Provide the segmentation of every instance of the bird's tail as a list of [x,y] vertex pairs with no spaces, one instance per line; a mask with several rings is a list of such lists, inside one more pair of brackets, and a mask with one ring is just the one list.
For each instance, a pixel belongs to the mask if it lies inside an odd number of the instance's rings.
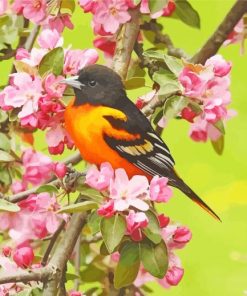
[[174,181],[170,182],[170,186],[171,185],[177,188],[183,192],[185,194],[192,200],[205,210],[212,216],[216,219],[216,220],[221,221],[220,217],[199,197],[184,181],[177,176],[175,183]]

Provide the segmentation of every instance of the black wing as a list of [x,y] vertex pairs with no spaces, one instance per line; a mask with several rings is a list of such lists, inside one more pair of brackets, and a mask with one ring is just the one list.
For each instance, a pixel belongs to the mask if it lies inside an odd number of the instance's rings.
[[175,163],[170,153],[169,149],[160,137],[156,134],[147,118],[143,114],[128,98],[121,106],[118,106],[120,110],[124,112],[127,117],[127,121],[123,121],[109,116],[104,117],[109,121],[113,128],[121,130],[125,130],[132,134],[140,134],[140,139],[129,141],[116,139],[108,135],[104,135],[105,140],[111,148],[118,152],[118,154],[132,163],[136,166],[150,175],[154,176],[155,175],[170,177],[174,176],[174,172],[173,167]]

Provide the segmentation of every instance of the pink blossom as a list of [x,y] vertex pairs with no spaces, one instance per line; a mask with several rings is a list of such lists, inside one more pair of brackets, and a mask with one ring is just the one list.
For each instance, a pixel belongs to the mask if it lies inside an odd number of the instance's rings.
[[85,183],[89,185],[91,187],[96,189],[100,191],[104,190],[108,188],[110,184],[110,182],[114,175],[114,172],[112,166],[109,164],[111,163],[102,163],[100,166],[100,170],[97,169],[97,167],[93,166],[90,167],[86,175],[86,179]]
[[207,140],[207,130],[208,124],[206,120],[203,120],[199,119],[191,125],[190,133],[190,137],[195,141],[200,142],[206,142]]
[[59,82],[65,78],[62,76],[57,76],[57,78],[54,74],[50,73],[52,74],[47,75],[45,79],[44,86],[45,89],[48,95],[54,98],[62,98],[63,94],[65,90],[66,86],[65,84],[62,84]]
[[243,45],[245,38],[245,27],[243,17],[234,28],[234,30],[229,34],[227,38],[224,42],[224,45],[234,44],[237,43],[241,43],[241,51],[242,55],[244,53],[244,49]]
[[132,210],[130,210],[128,216],[126,216],[127,228],[127,232],[131,237],[134,241],[141,241],[143,238],[142,234],[141,229],[145,228],[148,224],[148,219],[144,212],[135,212]]
[[128,7],[126,4],[124,0],[107,0],[100,2],[95,13],[94,18],[94,22],[97,23],[101,24],[106,32],[114,34],[118,29],[120,25],[125,23],[129,21],[131,17],[128,12]]
[[81,292],[73,290],[71,290],[68,295],[69,296],[86,296]]
[[23,177],[23,179],[27,182],[29,182],[34,185],[38,185],[50,179],[53,167],[53,164],[50,158],[47,156],[31,149],[28,149],[23,153],[22,158],[23,165],[25,169],[25,171]]
[[151,18],[155,19],[161,16],[170,16],[172,14],[176,7],[175,3],[172,0],[168,2],[168,3],[164,8],[159,11],[154,13],[150,13],[149,2],[148,0],[142,0],[141,3],[140,9],[141,13],[146,14],[150,14]]
[[17,13],[22,13],[24,17],[38,24],[46,17],[46,11],[47,5],[46,0],[34,0],[36,1],[30,0],[25,0],[19,1],[21,0],[15,0],[15,1],[12,7]]
[[154,176],[151,181],[150,184],[150,198],[152,201],[159,202],[167,202],[171,197],[172,196],[172,192],[171,188],[167,186],[168,181],[169,180],[165,177]]
[[184,88],[184,93],[185,95],[193,98],[197,98],[202,96],[206,89],[207,83],[213,76],[213,72],[209,70],[207,72],[206,68],[205,71],[203,70],[198,73],[192,70],[188,67],[184,67],[178,78],[180,82]]
[[149,282],[155,281],[155,280],[154,276],[153,276],[145,270],[143,266],[141,266],[139,270],[138,274],[134,282],[134,284],[136,287],[140,287],[147,284]]
[[25,182],[17,181],[13,181],[13,183],[11,185],[11,189],[14,194],[24,191],[27,189]]
[[138,109],[142,109],[145,105],[153,99],[156,94],[156,91],[154,90],[144,95],[137,98],[136,105]]
[[30,54],[26,49],[20,48],[17,50],[16,59],[19,60],[33,67],[38,66],[44,56],[48,51],[49,50],[45,49],[32,48]]
[[27,246],[28,247],[24,247],[18,248],[15,250],[13,255],[13,259],[17,265],[18,266],[22,268],[27,268],[32,264],[34,257],[34,253],[32,248]]
[[194,118],[198,115],[189,107],[185,107],[181,112],[181,117],[186,120],[192,123],[194,122]]
[[6,0],[2,0],[0,3],[0,15],[3,15],[7,9],[8,3],[8,1]]
[[70,137],[64,127],[60,124],[55,124],[47,131],[46,136],[46,140],[48,144],[48,148],[50,153],[53,154],[60,154],[64,151],[65,143],[69,149],[72,149],[73,145],[73,143]]
[[102,216],[106,218],[108,218],[112,217],[115,213],[114,207],[114,203],[113,200],[111,200],[102,205],[100,207],[97,211],[98,215]]
[[167,226],[170,222],[170,218],[164,215],[165,214],[160,214],[159,216],[158,214],[159,225],[160,223],[160,228],[163,228]]
[[140,176],[138,175],[134,176],[129,180],[125,170],[120,168],[115,171],[115,179],[110,184],[110,198],[114,200],[114,209],[117,211],[123,211],[127,210],[131,206],[132,206],[139,210],[144,211],[148,210],[149,206],[146,202],[143,201],[144,198],[147,198],[148,182],[147,178],[144,176]]
[[5,95],[4,100],[4,105],[9,106],[16,108],[20,107],[22,108],[18,115],[19,118],[23,118],[30,115],[38,110],[38,102],[42,95],[43,90],[42,85],[40,78],[36,77],[32,77],[26,73],[23,72],[19,73],[12,74],[12,81],[11,86],[7,86],[3,91]]
[[44,29],[39,36],[37,40],[39,45],[41,48],[50,49],[50,50],[56,47],[64,45],[63,44],[63,40],[57,30]]
[[94,39],[93,43],[95,47],[103,51],[106,56],[108,57],[112,57],[114,54],[116,45],[116,41],[111,37],[105,36],[101,37],[98,37]]
[[67,168],[65,164],[64,163],[60,163],[58,162],[54,164],[54,172],[58,178],[63,179],[65,176],[67,172]]
[[213,68],[215,75],[221,77],[226,76],[230,71],[233,63],[225,61],[221,55],[217,54],[208,59],[205,64],[206,66],[211,65],[213,66]]
[[173,240],[175,243],[183,245],[187,243],[191,240],[192,236],[192,234],[188,227],[182,226],[181,227],[177,227],[173,235]]
[[95,0],[79,0],[79,4],[83,9],[85,13],[90,12],[92,12],[94,14],[98,8],[99,2],[101,1]]
[[79,70],[87,66],[95,63],[98,59],[98,54],[96,50],[94,49],[87,49],[85,50],[68,50],[65,55],[65,59],[64,68],[63,67],[64,74],[68,74],[73,75],[77,74]]
[[65,27],[71,30],[75,27],[74,26],[71,21],[71,16],[68,14],[59,14],[55,16],[49,16],[48,18],[48,22],[47,27],[51,29],[52,30],[56,30],[61,34],[63,31]]

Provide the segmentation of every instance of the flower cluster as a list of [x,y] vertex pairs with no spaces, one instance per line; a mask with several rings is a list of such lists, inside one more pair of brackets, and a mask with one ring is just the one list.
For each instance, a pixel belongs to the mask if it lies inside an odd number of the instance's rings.
[[130,0],[106,0],[102,1],[88,0],[80,0],[79,3],[80,5],[86,13],[89,12],[93,14],[93,19],[92,24],[95,35],[100,35],[100,37],[96,37],[94,41],[94,46],[98,48],[103,51],[106,57],[112,57],[115,49],[116,34],[121,24],[123,24],[131,20],[130,10],[134,8],[140,4],[140,11],[142,14],[146,14],[155,19],[161,16],[170,16],[173,12],[175,10],[176,6],[173,0],[170,0],[166,6],[159,11],[154,13],[150,12],[150,5],[149,0],[142,0],[138,2]]
[[179,80],[183,87],[183,95],[189,98],[189,104],[181,112],[181,117],[192,123],[191,125],[190,136],[194,141],[201,141],[205,142],[208,138],[213,141],[217,141],[223,132],[225,121],[229,119],[235,113],[231,110],[228,110],[227,107],[231,101],[231,97],[229,89],[230,81],[229,75],[231,68],[231,63],[226,61],[219,55],[215,55],[206,61],[205,66],[186,63],[179,76]]
[[63,64],[62,75],[54,75],[51,70],[47,69],[47,72],[41,74],[38,70],[42,64],[42,60],[52,49],[59,48],[64,42],[56,30],[49,30],[47,29],[42,31],[38,39],[40,48],[33,48],[30,52],[22,48],[18,49],[16,57],[16,64],[18,69],[18,62],[21,62],[21,71],[11,75],[10,80],[10,84],[0,92],[0,107],[6,111],[16,110],[21,126],[28,129],[33,130],[37,128],[42,130],[46,130],[46,138],[50,154],[61,154],[66,146],[70,149],[73,148],[73,143],[64,127],[64,105],[61,100],[64,94],[65,89],[65,85],[58,83],[67,75],[74,75],[82,68],[97,61],[98,57],[96,50],[92,49],[80,50],[64,49],[64,59],[55,62]]
[[[99,170],[93,166],[88,170],[86,177],[86,182],[89,186],[102,192],[105,197],[105,201],[98,210],[98,215],[102,216],[106,219],[111,217],[117,213],[125,217],[126,223],[126,235],[130,236],[133,241],[138,242],[142,241],[146,237],[143,231],[149,224],[149,219],[146,213],[151,207],[151,202],[159,203],[162,202],[168,202],[172,195],[172,190],[167,184],[168,178],[155,176],[149,183],[148,179],[144,176],[136,175],[129,179],[124,169],[117,169],[114,171],[109,163],[103,163]],[[164,278],[158,282],[165,287],[178,284],[183,276],[183,271],[179,258],[174,254],[174,250],[183,248],[191,238],[191,231],[186,227],[179,226],[171,223],[169,218],[162,214],[158,216],[159,225],[162,238],[166,244],[168,250],[169,260],[169,268]],[[135,282],[135,286],[141,286],[148,280],[153,281],[154,277],[151,275],[142,267]],[[116,252],[113,256],[115,262],[119,257]]]
[[[35,23],[40,25],[46,29],[53,29],[60,33],[62,33],[65,27],[72,29],[74,27],[70,19],[72,13],[64,12],[62,6],[58,7],[56,13],[52,13],[52,5],[58,6],[54,1],[49,3],[45,0],[35,0],[37,1],[29,0],[15,0],[11,7],[12,11],[18,15],[23,15],[27,19]],[[6,0],[3,1],[6,2]]]
[[55,195],[44,192],[44,193],[35,194],[31,194],[27,199],[18,203],[19,208],[20,206],[20,211],[13,213],[1,213],[0,218],[0,229],[4,231],[8,230],[8,233],[17,246],[24,243],[29,243],[33,240],[41,239],[48,235],[53,233],[56,231],[59,224],[66,216],[61,214],[57,214],[57,211],[60,207],[56,199]]
[[149,184],[148,179],[144,176],[135,175],[129,181],[129,179],[124,169],[118,169],[114,171],[109,163],[103,163],[100,168],[100,170],[93,166],[88,170],[86,177],[86,183],[91,187],[100,191],[108,191],[106,202],[98,209],[98,214],[107,218],[112,216],[117,213],[123,213],[126,217],[127,231],[133,240],[138,241],[143,239],[142,229],[148,225],[148,219],[145,213],[150,207],[150,202],[153,201],[158,203],[162,202],[166,202],[171,198],[172,194],[171,188],[167,186],[168,178],[155,176]]
[[23,170],[22,180],[20,181],[15,180],[12,184],[11,188],[13,193],[21,192],[27,189],[29,184],[36,186],[43,184],[51,179],[52,175],[56,175],[58,178],[62,179],[65,175],[67,171],[67,168],[65,164],[57,162],[53,162],[49,157],[43,154],[32,149],[26,149],[23,153],[21,158]]

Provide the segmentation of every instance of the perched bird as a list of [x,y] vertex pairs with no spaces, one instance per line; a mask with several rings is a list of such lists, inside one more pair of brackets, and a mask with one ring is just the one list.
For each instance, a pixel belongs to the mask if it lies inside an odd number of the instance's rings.
[[215,218],[220,220],[216,213],[203,201],[199,197],[177,174],[174,169],[175,162],[167,146],[159,136],[155,132],[149,121],[139,109],[128,98],[121,79],[119,75],[112,70],[105,66],[99,65],[92,65],[82,69],[77,76],[65,79],[62,82],[73,87],[75,94],[75,98],[70,102],[65,111],[65,127],[79,150],[84,160],[90,163],[98,165],[104,162],[109,162],[114,169],[121,168],[125,169],[129,177],[136,175],[145,175],[149,180],[156,175],[167,177],[170,185],[179,189],[208,212]]

